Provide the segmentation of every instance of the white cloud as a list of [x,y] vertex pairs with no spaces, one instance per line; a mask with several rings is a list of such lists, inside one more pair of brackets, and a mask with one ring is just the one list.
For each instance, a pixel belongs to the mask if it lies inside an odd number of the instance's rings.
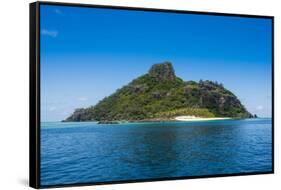
[[55,111],[57,108],[54,106],[50,106],[48,109],[48,111]]
[[55,30],[51,30],[43,29],[41,31],[42,36],[43,35],[49,36],[54,38],[57,37],[58,33],[59,32]]
[[54,12],[59,15],[62,15],[62,11],[59,9],[55,9]]
[[263,110],[265,108],[261,105],[258,105],[256,108],[256,110]]
[[85,101],[89,99],[86,97],[79,97],[78,100],[81,101]]

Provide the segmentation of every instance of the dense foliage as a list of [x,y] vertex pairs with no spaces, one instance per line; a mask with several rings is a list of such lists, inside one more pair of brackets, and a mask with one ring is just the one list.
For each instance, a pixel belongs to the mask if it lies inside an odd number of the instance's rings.
[[176,116],[196,116],[206,118],[211,118],[216,116],[207,109],[205,108],[181,108],[179,109],[171,110],[163,112],[159,112],[155,114],[156,118],[160,118],[171,119],[175,117]]
[[92,120],[101,121],[107,121],[126,120],[130,121],[137,120],[142,120],[165,119],[180,115],[191,115],[205,117],[225,117],[244,118],[253,117],[245,108],[234,94],[223,87],[223,85],[208,80],[204,81],[200,80],[199,82],[191,81],[186,82],[176,76],[172,64],[166,61],[165,63],[153,65],[147,74],[141,76],[134,80],[111,95],[103,99],[94,106],[87,108],[76,109],[74,113],[64,121],[88,121]]

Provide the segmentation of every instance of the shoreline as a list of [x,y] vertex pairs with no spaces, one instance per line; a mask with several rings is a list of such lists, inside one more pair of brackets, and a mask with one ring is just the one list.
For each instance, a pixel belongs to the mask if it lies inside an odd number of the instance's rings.
[[169,122],[197,122],[203,121],[201,122],[208,121],[220,121],[227,120],[254,119],[271,119],[269,120],[273,119],[269,117],[248,118],[241,118],[223,117],[214,117],[210,118],[194,117],[187,116],[187,118],[185,118],[182,116],[178,116],[174,118],[166,118],[158,119],[160,118],[141,120],[123,120],[105,121],[96,121],[92,120],[84,121],[45,121],[41,122],[41,124],[44,123],[67,123],[88,123],[107,124],[119,124],[142,123],[147,123],[152,122],[150,123]]
[[174,118],[174,120],[179,121],[206,121],[221,120],[228,120],[233,118],[227,117],[218,117],[206,118],[191,116],[178,116]]
[[147,122],[182,122],[180,121],[184,122],[203,121],[208,121],[225,120],[229,120],[234,118],[228,117],[217,117],[207,118],[192,116],[177,116],[173,118],[158,118],[152,119],[140,120],[118,121],[98,121],[98,124],[117,124],[130,123]]

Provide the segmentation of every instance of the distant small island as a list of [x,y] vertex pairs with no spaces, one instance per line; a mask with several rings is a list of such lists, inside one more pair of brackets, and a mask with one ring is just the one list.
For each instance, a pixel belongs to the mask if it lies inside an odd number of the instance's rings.
[[192,81],[184,81],[180,78],[176,76],[172,63],[168,62],[152,65],[148,73],[141,76],[133,80],[128,84],[117,90],[114,93],[98,102],[95,106],[91,106],[87,108],[80,108],[75,110],[72,114],[62,122],[83,121],[97,121],[104,124],[113,124],[121,122],[158,121],[186,121],[211,120],[237,118],[252,118],[258,116],[250,114],[236,96],[230,91],[224,88],[223,84],[207,80],[198,82]]

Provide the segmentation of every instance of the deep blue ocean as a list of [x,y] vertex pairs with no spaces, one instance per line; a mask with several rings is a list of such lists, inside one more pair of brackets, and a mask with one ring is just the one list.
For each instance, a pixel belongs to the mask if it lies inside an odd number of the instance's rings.
[[272,123],[271,119],[248,119],[244,120],[232,120],[197,122],[170,122],[148,123],[108,124],[104,125],[93,122],[75,122],[71,123],[53,122],[45,122],[41,123],[41,185],[58,185],[78,183],[88,183],[127,180],[150,179],[170,177],[195,176],[222,174],[230,174],[250,172],[267,172],[272,170],[272,133],[271,129]]

